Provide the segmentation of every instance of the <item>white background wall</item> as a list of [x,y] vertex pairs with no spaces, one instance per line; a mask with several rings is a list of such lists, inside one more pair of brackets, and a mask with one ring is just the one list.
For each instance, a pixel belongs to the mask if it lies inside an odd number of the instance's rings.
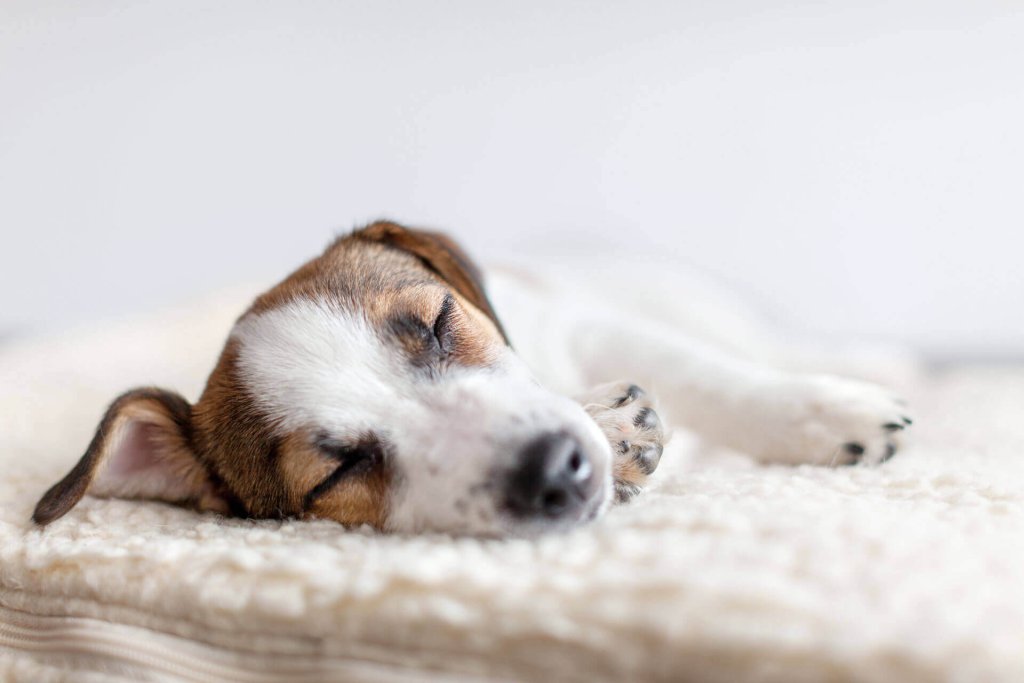
[[904,341],[937,355],[1024,355],[1024,4],[1017,2],[413,2],[184,2],[3,0],[0,17],[0,329],[31,331],[144,310],[242,280],[276,278],[319,250],[333,232],[380,215],[450,229],[476,253],[493,256],[539,244],[658,252],[714,273],[751,292],[782,320],[807,330]]

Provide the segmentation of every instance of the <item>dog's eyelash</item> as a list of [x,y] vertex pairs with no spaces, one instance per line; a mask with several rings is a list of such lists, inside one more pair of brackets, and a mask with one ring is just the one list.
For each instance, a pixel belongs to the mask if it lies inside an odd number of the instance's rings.
[[441,304],[438,314],[432,322],[412,314],[399,315],[391,320],[390,325],[391,329],[416,365],[432,367],[439,358],[443,359],[449,356],[454,349],[456,338],[453,324],[456,307],[455,299],[451,294],[447,294]]
[[454,298],[451,294],[447,294],[443,302],[440,311],[433,325],[433,334],[443,354],[445,355],[451,351],[452,342],[451,325],[452,314],[454,310]]
[[354,445],[350,445],[342,443],[329,437],[322,437],[316,441],[316,446],[320,452],[333,460],[340,462],[339,466],[327,477],[306,494],[304,501],[304,507],[308,507],[320,497],[328,492],[341,481],[351,475],[368,471],[372,467],[381,459],[381,447],[378,441],[372,440],[367,440]]

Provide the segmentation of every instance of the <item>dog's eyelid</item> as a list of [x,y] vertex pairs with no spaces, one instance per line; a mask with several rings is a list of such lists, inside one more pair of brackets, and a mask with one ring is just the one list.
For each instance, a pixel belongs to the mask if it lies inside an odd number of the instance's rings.
[[320,436],[315,440],[314,444],[318,451],[329,458],[340,461],[344,460],[351,450],[350,446],[339,440],[329,436]]
[[363,460],[376,457],[380,454],[382,450],[380,442],[376,437],[368,436],[361,438],[355,442],[347,442],[322,432],[314,440],[314,445],[320,453],[329,458],[341,462],[349,462],[353,460]]
[[382,461],[384,449],[380,441],[375,438],[365,438],[354,444],[349,444],[326,435],[320,435],[315,439],[314,444],[321,454],[339,463],[333,472],[306,494],[304,500],[304,508],[308,508],[314,502],[332,489],[349,475],[359,472],[365,472]]
[[456,337],[453,323],[457,306],[455,297],[449,292],[441,302],[440,308],[433,320],[419,313],[402,313],[392,318],[389,323],[391,332],[397,337],[401,347],[408,355],[410,360],[416,365],[430,368],[436,366],[438,361],[446,359],[454,349]]
[[433,326],[433,333],[443,353],[449,353],[451,344],[450,326],[455,305],[455,300],[452,294],[448,293],[445,297]]
[[454,309],[455,300],[453,295],[449,293],[444,298],[437,316],[434,323],[434,327],[435,331],[442,327],[450,322],[452,313]]

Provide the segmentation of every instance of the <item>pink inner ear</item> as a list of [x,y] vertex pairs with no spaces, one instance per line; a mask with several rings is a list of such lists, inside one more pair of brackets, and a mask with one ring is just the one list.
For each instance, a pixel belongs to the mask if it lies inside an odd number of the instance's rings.
[[162,426],[137,419],[132,419],[121,427],[122,431],[98,472],[90,488],[90,493],[101,496],[155,499],[169,501],[179,501],[199,497],[204,491],[204,479],[196,476],[196,464],[189,453],[176,450],[162,439]]
[[102,474],[103,476],[118,479],[137,474],[161,466],[156,447],[155,433],[157,428],[152,424],[133,420],[123,428],[124,432],[114,451],[110,455]]

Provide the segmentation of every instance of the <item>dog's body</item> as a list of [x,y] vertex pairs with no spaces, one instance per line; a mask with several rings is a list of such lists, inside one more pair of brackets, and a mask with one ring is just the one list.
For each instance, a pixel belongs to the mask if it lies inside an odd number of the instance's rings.
[[[766,461],[831,465],[885,460],[895,452],[897,436],[908,423],[898,402],[874,384],[768,368],[686,333],[680,321],[638,314],[648,301],[613,308],[610,297],[563,281],[543,283],[508,276],[493,278],[489,299],[475,266],[453,242],[442,236],[379,222],[336,241],[327,251],[259,298],[237,322],[203,394],[194,407],[174,393],[152,388],[127,392],[110,407],[80,464],[41,499],[34,518],[43,525],[65,514],[84,494],[157,499],[233,515],[259,517],[322,517],[402,532],[429,530],[482,534],[524,533],[569,526],[596,517],[613,502],[631,499],[658,465],[665,435],[651,396],[627,378],[659,392],[659,411],[676,425]],[[574,392],[578,403],[536,383],[531,366],[562,392]],[[683,295],[640,288],[639,296]]]

